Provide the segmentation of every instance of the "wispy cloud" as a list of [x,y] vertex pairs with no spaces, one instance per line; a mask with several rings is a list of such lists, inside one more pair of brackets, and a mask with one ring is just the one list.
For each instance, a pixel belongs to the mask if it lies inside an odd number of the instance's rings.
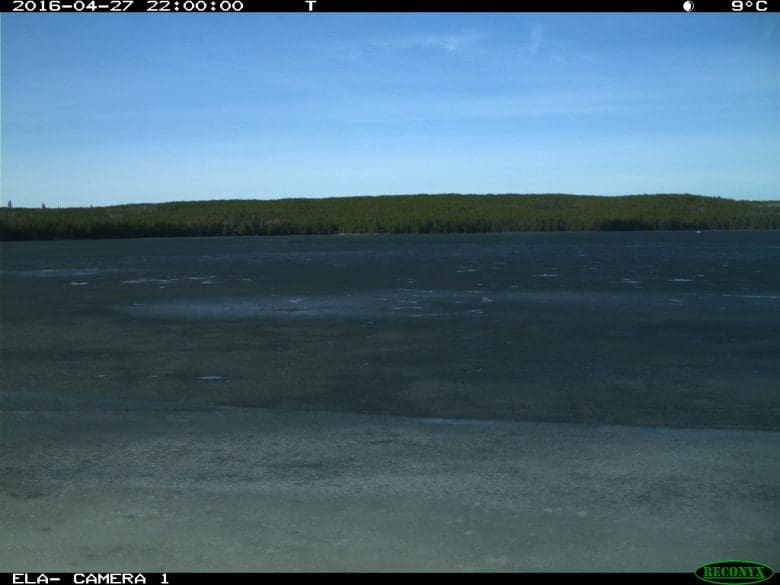
[[485,34],[472,31],[465,31],[456,33],[444,34],[438,33],[411,35],[376,40],[372,43],[376,48],[391,49],[401,49],[399,50],[426,48],[445,51],[451,53],[459,52],[472,47],[487,37]]
[[587,54],[581,46],[577,46],[564,35],[556,34],[549,27],[536,23],[516,47],[517,53],[527,59],[545,59],[560,63],[586,63],[592,61],[592,57]]

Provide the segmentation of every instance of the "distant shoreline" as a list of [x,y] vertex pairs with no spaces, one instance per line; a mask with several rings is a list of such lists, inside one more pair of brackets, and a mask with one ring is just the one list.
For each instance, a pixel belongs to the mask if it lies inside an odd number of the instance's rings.
[[780,225],[780,201],[744,201],[684,194],[632,195],[611,197],[549,194],[541,195],[498,195],[425,194],[304,199],[195,201],[60,209],[0,208],[0,241],[33,240],[252,235],[344,235],[588,231],[779,229]]

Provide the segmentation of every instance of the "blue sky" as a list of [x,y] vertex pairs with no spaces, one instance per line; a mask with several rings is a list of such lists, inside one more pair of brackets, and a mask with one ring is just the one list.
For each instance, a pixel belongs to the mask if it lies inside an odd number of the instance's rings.
[[2,14],[2,206],[12,199],[14,206],[73,206],[220,198],[262,198],[411,193],[554,193],[609,194],[684,192],[747,199],[780,199],[780,17],[776,14],[478,14],[104,14],[59,14]]

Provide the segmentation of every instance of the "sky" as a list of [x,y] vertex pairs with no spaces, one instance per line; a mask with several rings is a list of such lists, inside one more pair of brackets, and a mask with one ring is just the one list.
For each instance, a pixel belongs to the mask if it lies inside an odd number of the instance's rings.
[[780,200],[780,16],[776,14],[695,14],[471,13],[332,14],[320,13],[187,14],[3,14],[0,25],[1,79],[0,205],[64,207],[200,199],[308,197],[418,193],[568,193],[581,194],[692,193],[741,199]]

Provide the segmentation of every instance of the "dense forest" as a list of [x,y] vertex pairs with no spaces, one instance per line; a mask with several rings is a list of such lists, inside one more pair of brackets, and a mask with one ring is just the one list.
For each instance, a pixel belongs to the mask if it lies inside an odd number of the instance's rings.
[[491,232],[581,230],[775,229],[780,227],[780,201],[755,202],[689,195],[638,195],[613,197],[548,194],[542,195],[442,195],[371,196],[318,199],[247,200],[220,200],[55,209],[0,208],[0,240],[251,235]]

